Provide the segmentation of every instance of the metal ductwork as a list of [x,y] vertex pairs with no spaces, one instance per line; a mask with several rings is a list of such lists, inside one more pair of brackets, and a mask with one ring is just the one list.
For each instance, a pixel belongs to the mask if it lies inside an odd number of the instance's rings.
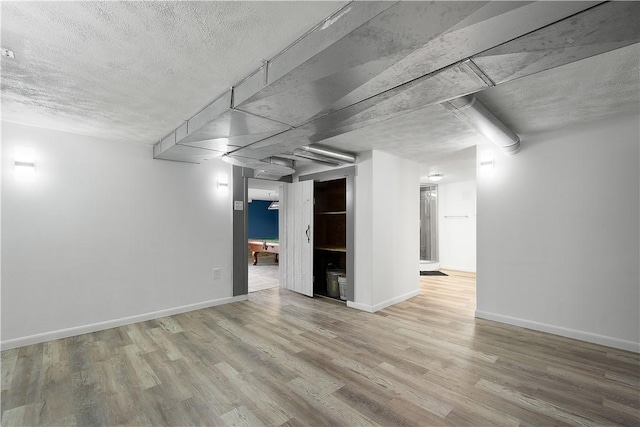
[[294,156],[306,159],[315,162],[331,166],[340,166],[344,164],[351,164],[355,163],[356,159],[355,155],[335,150],[330,148],[317,146],[303,146],[295,149],[293,153]]
[[436,104],[448,103],[458,115],[488,118],[493,127],[489,132],[506,150],[517,151],[517,137],[477,102],[454,101],[498,84],[635,43],[640,42],[640,28],[635,20],[640,13],[640,2],[351,2],[321,23],[178,128],[154,147],[154,158],[196,162],[224,154],[243,166],[285,175],[293,173],[293,166],[273,164],[273,156],[293,155],[339,164],[345,160],[305,149],[330,138]]
[[474,96],[470,95],[451,100],[442,105],[461,120],[473,126],[476,130],[498,146],[506,153],[512,155],[517,153],[520,148],[520,138],[503,123]]
[[326,157],[314,154],[297,148],[293,152],[293,156],[304,159],[309,160],[313,162],[323,164],[329,166],[335,167],[340,166],[339,162]]
[[265,159],[256,159],[238,156],[230,156],[226,154],[220,158],[227,163],[247,168],[254,169],[256,175],[260,174],[263,177],[271,177],[266,179],[272,179],[276,180],[282,177],[295,173],[294,164],[293,160],[287,159],[286,158],[272,157]]
[[340,163],[344,163],[351,164],[355,163],[356,159],[355,155],[335,150],[328,148],[317,146],[303,146],[298,149],[305,152],[310,153],[327,158],[331,159]]

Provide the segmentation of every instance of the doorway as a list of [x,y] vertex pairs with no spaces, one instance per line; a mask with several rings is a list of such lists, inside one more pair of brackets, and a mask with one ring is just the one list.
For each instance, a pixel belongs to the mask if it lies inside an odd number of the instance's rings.
[[438,216],[437,185],[429,185],[427,186],[421,186],[420,191],[420,267],[421,271],[426,271],[434,267],[437,269],[439,260],[438,247]]
[[247,237],[248,251],[247,264],[248,292],[254,292],[279,287],[280,283],[279,250],[279,190],[280,182],[249,178],[247,185]]

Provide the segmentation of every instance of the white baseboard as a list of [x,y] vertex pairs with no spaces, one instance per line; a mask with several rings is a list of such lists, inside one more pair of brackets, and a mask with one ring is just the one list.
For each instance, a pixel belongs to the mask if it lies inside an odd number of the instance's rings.
[[248,295],[239,295],[241,296],[229,297],[180,306],[142,314],[126,317],[85,325],[42,333],[8,340],[0,342],[0,348],[2,351],[20,347],[84,334],[140,322],[169,316],[182,313],[215,306],[240,301],[248,300]]
[[373,313],[373,306],[354,302],[350,301],[347,301],[347,307],[348,307],[352,308],[371,313]]
[[475,317],[499,322],[557,335],[580,340],[610,347],[640,353],[640,343],[601,335],[592,333],[533,321],[476,310]]
[[382,309],[398,303],[421,294],[420,288],[405,294],[388,300],[375,305],[369,305],[347,301],[347,306],[353,308],[372,313]]

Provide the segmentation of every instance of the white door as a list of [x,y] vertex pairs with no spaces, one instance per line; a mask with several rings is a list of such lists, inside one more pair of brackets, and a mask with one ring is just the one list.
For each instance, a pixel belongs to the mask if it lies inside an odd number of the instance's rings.
[[313,181],[305,181],[297,183],[285,184],[280,189],[279,225],[280,239],[280,282],[282,287],[309,296],[313,296]]

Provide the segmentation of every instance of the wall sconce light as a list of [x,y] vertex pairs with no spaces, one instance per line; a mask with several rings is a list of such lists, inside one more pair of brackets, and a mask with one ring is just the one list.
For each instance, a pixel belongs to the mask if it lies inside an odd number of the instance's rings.
[[15,177],[17,181],[31,182],[35,180],[35,157],[33,148],[16,147],[14,157],[14,165]]
[[217,183],[217,187],[218,191],[222,193],[226,193],[227,192],[229,187],[228,176],[225,174],[221,174],[218,176]]
[[480,166],[482,170],[490,170],[494,168],[494,160],[492,159],[488,159],[480,162]]
[[480,164],[480,169],[483,173],[487,173],[491,172],[494,168],[495,167],[494,160],[493,156],[489,155],[485,155],[481,157]]
[[443,177],[444,175],[440,173],[436,173],[428,175],[428,177],[431,181],[436,182],[440,181]]

